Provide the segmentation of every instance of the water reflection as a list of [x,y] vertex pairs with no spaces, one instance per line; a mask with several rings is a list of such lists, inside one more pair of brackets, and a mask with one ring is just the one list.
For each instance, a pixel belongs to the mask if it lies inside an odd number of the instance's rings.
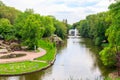
[[[62,49],[60,53],[59,54],[58,52],[57,59],[54,66],[53,65],[52,70],[51,75],[50,73],[48,78],[47,76],[42,78],[44,80],[53,80],[51,79],[60,80],[66,80],[70,78],[71,77],[75,79],[80,79],[82,78],[84,80],[88,78],[89,79],[93,80],[98,77],[101,77],[102,75],[97,64],[95,63],[94,65],[94,62],[96,62],[96,58],[94,53],[91,52],[89,47],[85,47],[87,46],[84,44],[79,43],[81,42],[85,42],[85,40],[81,39],[70,39],[72,38],[68,39],[67,43],[67,47],[63,49]],[[47,71],[48,70],[44,71],[47,72]]]
[[73,80],[77,80],[82,78],[82,80],[88,80],[86,79],[93,80],[94,80],[98,78],[101,80],[103,79],[101,78],[105,76],[110,72],[108,72],[109,70],[104,67],[106,66],[103,66],[99,58],[98,54],[101,49],[98,47],[93,45],[92,41],[88,39],[81,39],[83,38],[77,39],[69,38],[67,41],[67,45],[64,46],[58,49],[58,52],[56,58],[55,64],[53,66],[46,70],[41,72],[38,72],[26,75],[19,76],[13,77],[15,76],[9,77],[0,77],[0,80],[67,80],[73,78],[75,79]]
[[20,77],[18,76],[14,76],[10,77],[0,77],[0,80],[20,80]]

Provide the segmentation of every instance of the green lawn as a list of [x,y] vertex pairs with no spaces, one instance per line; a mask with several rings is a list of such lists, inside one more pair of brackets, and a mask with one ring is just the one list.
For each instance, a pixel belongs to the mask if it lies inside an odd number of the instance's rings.
[[37,70],[39,70],[44,67],[48,65],[47,63],[36,62],[26,61],[24,62],[18,62],[6,64],[0,64],[0,74],[19,74],[23,73],[30,72]]

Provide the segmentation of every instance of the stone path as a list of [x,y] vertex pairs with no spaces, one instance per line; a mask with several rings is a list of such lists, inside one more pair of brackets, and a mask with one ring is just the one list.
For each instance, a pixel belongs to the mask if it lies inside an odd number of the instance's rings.
[[[40,52],[30,52],[22,51],[18,51],[12,52],[13,55],[13,53],[17,54],[21,54],[19,53],[23,54],[27,54],[25,56],[21,57],[14,58],[6,59],[0,59],[0,63],[7,63],[16,62],[29,61],[34,61],[34,59],[42,56],[46,54],[46,51],[43,49],[39,48]],[[0,54],[0,56],[11,54],[11,53],[7,53],[9,54]],[[43,61],[38,61],[41,62],[45,62]]]

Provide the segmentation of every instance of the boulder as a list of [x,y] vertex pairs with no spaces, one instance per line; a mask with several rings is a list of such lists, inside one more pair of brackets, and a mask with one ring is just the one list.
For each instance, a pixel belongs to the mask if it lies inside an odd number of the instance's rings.
[[108,75],[110,79],[111,78],[113,80],[115,80],[120,77],[118,74],[118,72],[113,72]]
[[21,45],[17,43],[11,43],[10,45],[10,49],[13,51],[17,51],[21,50]]
[[27,50],[28,48],[28,46],[21,46],[22,51],[23,50]]
[[51,41],[56,43],[57,45],[62,43],[63,41],[61,38],[56,35],[52,35],[50,38]]
[[8,50],[6,49],[0,49],[0,53],[8,53]]

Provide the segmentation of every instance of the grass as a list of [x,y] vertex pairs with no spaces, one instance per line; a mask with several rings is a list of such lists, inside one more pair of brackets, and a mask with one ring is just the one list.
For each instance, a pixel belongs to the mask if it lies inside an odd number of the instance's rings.
[[49,65],[49,61],[50,62],[55,58],[56,50],[55,46],[53,44],[46,41],[40,40],[40,43],[39,44],[41,48],[45,49],[47,53],[45,53],[47,54],[39,58],[36,59],[39,60],[47,61],[48,63],[37,62],[33,61],[29,61],[17,62],[4,64],[0,64],[0,74],[6,74],[4,75],[11,74],[9,75],[14,74],[12,75],[17,74],[27,73],[39,70]]
[[39,44],[40,46],[41,47],[47,51],[46,55],[43,56],[39,58],[37,58],[37,60],[41,60],[45,61],[50,62],[55,58],[56,50],[55,46],[54,45],[54,44],[41,40]]
[[23,62],[18,62],[6,64],[0,64],[0,74],[19,74],[23,73],[30,72],[41,69],[42,68],[48,65],[47,64],[47,63],[33,62],[29,61],[25,61]]

